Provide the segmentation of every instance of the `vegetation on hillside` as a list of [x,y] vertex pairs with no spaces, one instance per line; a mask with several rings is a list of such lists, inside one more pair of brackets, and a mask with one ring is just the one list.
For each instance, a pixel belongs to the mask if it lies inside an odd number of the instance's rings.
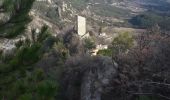
[[18,41],[20,42],[16,44],[18,48],[14,51],[17,52],[10,57],[9,59],[7,55],[2,55],[1,59],[0,70],[0,79],[1,77],[0,86],[1,89],[0,94],[0,98],[3,100],[12,100],[10,99],[17,100],[37,100],[52,99],[56,96],[58,85],[55,80],[48,80],[48,77],[44,74],[44,70],[41,68],[37,68],[37,67],[33,65],[40,60],[43,56],[45,52],[45,49],[50,48],[51,48],[49,44],[44,50],[44,45],[50,37],[48,34],[47,30],[43,26],[42,30],[37,37],[37,40],[33,42],[31,40],[27,39],[24,41]]
[[97,15],[107,17],[124,18],[128,17],[132,14],[130,14],[130,10],[127,10],[120,8],[109,5],[103,4],[99,4],[101,5],[96,5],[92,8],[92,12],[93,10]]
[[[110,44],[108,49],[100,50],[96,56],[92,56],[91,52],[96,46],[95,41],[91,38],[87,38],[83,39],[78,36],[74,28],[66,31],[54,37],[46,25],[41,28],[40,32],[36,32],[36,28],[31,30],[30,38],[21,39],[15,44],[16,48],[11,52],[7,52],[1,51],[0,56],[0,100],[169,100],[170,98],[170,49],[170,38],[168,34],[162,34],[160,30],[169,30],[168,26],[170,21],[168,16],[154,15],[147,14],[137,16],[131,21],[143,28],[148,28],[147,32],[134,36],[127,32],[118,34]],[[29,12],[32,6],[34,0],[4,0],[1,6],[0,4],[0,13],[8,17],[8,18],[1,21],[0,26],[0,36],[5,39],[13,38],[24,32],[25,28],[30,21]],[[75,3],[83,3],[87,1],[74,0]]]
[[170,17],[166,15],[162,15],[151,13],[143,13],[145,14],[138,15],[134,17],[130,20],[130,24],[131,23],[134,25],[139,27],[140,28],[150,28],[157,24],[158,25],[162,28],[161,29],[169,31],[170,29],[169,25],[170,27]]
[[[37,36],[34,32],[34,29],[32,32],[32,39],[30,39],[26,38],[25,40],[21,40],[16,43],[16,48],[15,50],[11,55],[10,52],[6,53],[1,53],[0,64],[0,99],[3,100],[53,100],[57,94],[58,88],[58,84],[56,80],[50,80],[44,72],[44,69],[36,67],[35,64],[42,58],[45,53],[51,49],[55,41],[51,36],[49,33],[48,28],[47,26],[44,26],[38,34]],[[4,22],[1,23],[0,29],[2,33],[1,32],[1,37],[6,38],[11,38],[15,37],[24,32],[26,26],[31,20],[29,16],[29,12],[31,8],[34,1],[35,0],[15,0],[13,1],[9,0],[5,0],[2,4],[1,9],[2,13],[9,17],[9,19]]]

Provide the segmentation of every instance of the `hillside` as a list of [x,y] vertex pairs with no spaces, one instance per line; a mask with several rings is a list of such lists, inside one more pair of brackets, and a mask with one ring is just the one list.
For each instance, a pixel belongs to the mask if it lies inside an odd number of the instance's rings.
[[157,0],[156,2],[153,0],[52,0],[52,2],[51,3],[41,2],[40,1],[35,3],[36,7],[34,8],[36,9],[45,16],[46,16],[55,21],[59,21],[64,22],[63,25],[66,22],[71,22],[75,20],[75,15],[82,15],[94,21],[94,20],[100,23],[101,21],[100,19],[106,20],[114,25],[115,24],[119,25],[123,24],[127,24],[125,22],[132,17],[147,11],[150,10],[156,11],[165,10],[167,11],[169,6],[167,2],[164,0]]
[[170,28],[170,5],[169,0],[101,0],[0,0],[0,100],[170,100]]

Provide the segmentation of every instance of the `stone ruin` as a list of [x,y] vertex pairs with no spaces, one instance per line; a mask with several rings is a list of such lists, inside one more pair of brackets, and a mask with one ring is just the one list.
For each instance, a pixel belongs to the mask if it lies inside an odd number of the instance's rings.
[[80,37],[88,37],[89,36],[86,31],[86,18],[81,16],[77,16],[77,32]]

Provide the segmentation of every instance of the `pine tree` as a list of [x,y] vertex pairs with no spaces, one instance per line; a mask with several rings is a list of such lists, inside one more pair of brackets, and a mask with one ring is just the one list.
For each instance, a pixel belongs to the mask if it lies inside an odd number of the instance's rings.
[[[57,85],[55,82],[47,80],[42,69],[41,68],[33,67],[33,64],[36,63],[43,54],[40,51],[42,47],[44,42],[48,36],[45,34],[49,33],[47,31],[47,27],[43,27],[40,35],[39,36],[38,41],[34,41],[32,44],[28,38],[24,41],[20,41],[16,44],[17,48],[16,52],[13,56],[9,57],[8,56],[8,61],[6,58],[2,59],[3,57],[1,54],[0,58],[0,100],[51,100],[55,98]],[[3,38],[13,38],[23,33],[26,27],[26,26],[31,20],[29,13],[33,4],[34,0],[4,0],[2,1],[0,0],[0,14],[5,16],[7,18],[0,18],[0,37]]]
[[4,14],[7,18],[6,20],[2,19],[0,21],[0,37],[3,38],[12,38],[18,36],[18,35],[23,33],[25,29],[27,24],[31,21],[31,19],[29,15],[29,13],[33,4],[33,2],[36,0],[3,0],[0,6],[0,14]]

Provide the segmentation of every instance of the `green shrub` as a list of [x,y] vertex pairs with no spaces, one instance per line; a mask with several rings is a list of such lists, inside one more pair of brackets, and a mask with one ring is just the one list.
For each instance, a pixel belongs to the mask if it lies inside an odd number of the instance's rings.
[[152,100],[147,96],[139,96],[139,99],[137,100]]
[[14,60],[16,59],[17,60],[18,58],[18,63],[22,65],[29,65],[34,63],[39,60],[40,56],[39,50],[41,47],[41,45],[39,44],[34,44],[29,47],[27,47],[27,46],[22,48],[18,51]]
[[17,99],[20,100],[33,100],[32,94],[28,93],[22,95]]
[[96,47],[95,43],[92,39],[88,38],[85,38],[84,43],[84,47],[89,50],[94,49]]
[[56,96],[57,90],[57,86],[55,82],[51,81],[44,81],[40,83],[39,83],[37,87],[37,91],[40,98],[46,100],[48,99],[49,100],[53,98],[54,98],[55,94]]
[[120,33],[117,37],[116,36],[112,42],[112,48],[113,52],[112,50],[113,54],[117,54],[124,53],[134,45],[134,41],[133,37],[130,33],[126,32],[124,33]]
[[112,50],[110,49],[105,49],[103,50],[99,50],[97,53],[98,55],[107,56],[111,57],[112,55]]

